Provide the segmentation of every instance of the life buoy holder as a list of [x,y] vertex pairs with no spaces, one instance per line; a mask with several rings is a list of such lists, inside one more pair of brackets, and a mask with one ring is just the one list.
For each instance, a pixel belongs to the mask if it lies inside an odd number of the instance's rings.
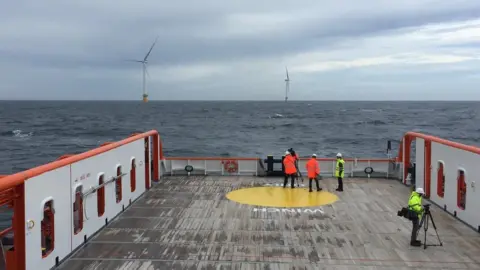
[[365,174],[368,174],[369,175],[373,173],[374,171],[372,167],[366,167],[364,170]]
[[234,160],[226,160],[228,161],[223,161],[224,166],[224,170],[230,173],[234,173],[238,171],[238,162]]

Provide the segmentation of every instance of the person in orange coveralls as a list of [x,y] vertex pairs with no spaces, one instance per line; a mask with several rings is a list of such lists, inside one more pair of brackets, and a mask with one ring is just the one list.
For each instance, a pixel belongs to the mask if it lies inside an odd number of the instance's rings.
[[289,175],[291,178],[291,188],[294,188],[294,184],[295,178],[297,171],[295,164],[295,158],[293,157],[292,156],[289,151],[286,151],[285,154],[285,158],[283,159],[283,163],[285,170],[285,174],[284,183],[283,187],[285,188],[287,184]]
[[[298,164],[300,159],[298,153],[297,153],[292,149],[294,148],[290,148],[286,151],[290,152],[291,156],[293,157],[295,162],[295,166],[297,170],[297,172],[294,176],[297,183],[298,185],[298,177],[300,173],[300,171],[298,167]],[[303,182],[303,176],[302,178],[302,184]]]
[[312,156],[310,160],[306,163],[305,167],[307,170],[307,172],[309,180],[309,192],[312,192],[312,181],[315,180],[317,191],[321,191],[323,189],[319,187],[319,183],[317,177],[320,173],[320,168],[317,160],[316,159],[316,154],[312,154]]

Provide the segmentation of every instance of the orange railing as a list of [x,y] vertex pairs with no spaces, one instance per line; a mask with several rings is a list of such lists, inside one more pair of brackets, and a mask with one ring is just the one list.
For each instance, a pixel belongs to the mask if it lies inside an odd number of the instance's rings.
[[[166,157],[163,159],[168,160],[226,160],[247,160],[254,161],[252,160],[257,160],[260,158],[246,157]],[[361,158],[357,159],[351,158],[346,158],[343,160],[347,161],[351,161],[366,162],[370,161],[371,162],[387,162],[394,161],[394,159],[383,158]],[[334,161],[337,159],[335,158],[321,158],[317,157],[318,162],[319,161]],[[300,160],[308,160],[311,158],[305,157],[304,158],[300,158]]]
[[158,160],[163,158],[162,144],[158,133],[155,129],[141,134],[135,134],[121,141],[109,143],[105,143],[101,146],[92,150],[76,155],[63,155],[53,162],[11,175],[2,175],[0,183],[0,206],[7,205],[13,209],[13,213],[12,226],[0,232],[0,237],[13,231],[14,237],[13,241],[14,247],[6,252],[6,265],[7,269],[20,270],[24,270],[26,266],[25,229],[25,202],[29,200],[25,196],[25,182],[29,179],[45,173],[103,153],[138,140],[152,137],[153,145],[153,177],[154,181],[158,181],[160,176],[159,173],[159,164]]
[[414,139],[419,138],[425,141],[425,164],[424,168],[426,192],[427,198],[430,194],[430,186],[431,170],[429,169],[431,166],[431,143],[433,142],[452,147],[461,150],[471,152],[476,154],[480,154],[480,148],[475,146],[468,145],[447,140],[437,137],[420,133],[412,132],[407,132],[403,137],[399,147],[397,162],[402,162],[404,165],[403,175],[404,183],[408,173],[408,169],[411,159],[411,145]]
[[[147,142],[150,136],[153,140],[153,178],[156,182],[160,177],[159,160],[209,160],[220,161],[235,160],[254,161],[260,158],[247,157],[164,157],[162,145],[159,134],[155,129],[147,132],[134,134],[123,140],[116,142],[106,142],[99,147],[83,153],[74,155],[63,155],[53,162],[11,175],[0,175],[0,206],[5,205],[13,209],[13,213],[12,226],[0,232],[0,237],[13,231],[14,235],[14,249],[9,250],[6,254],[7,269],[24,270],[26,266],[25,239],[25,202],[29,200],[25,196],[25,182],[29,179],[45,173],[106,152],[124,145],[143,139]],[[391,161],[403,162],[404,166],[403,176],[404,180],[407,174],[408,166],[404,164],[409,163],[411,155],[411,143],[416,138],[421,138],[425,140],[426,155],[425,160],[428,164],[432,160],[427,156],[431,154],[431,143],[434,142],[466,151],[480,154],[480,148],[446,140],[436,137],[413,132],[407,132],[402,139],[400,146],[400,150],[396,159],[381,158],[363,158],[359,159],[351,158],[345,158],[345,161],[356,162],[393,162]],[[335,161],[337,158],[317,158],[318,161]],[[146,174],[150,174],[150,168],[146,169]],[[428,195],[429,191],[429,185],[426,185]],[[306,160],[309,158],[301,158],[301,160]],[[145,157],[147,162],[150,157]],[[427,169],[425,173],[431,172]],[[135,189],[134,185],[130,189]]]

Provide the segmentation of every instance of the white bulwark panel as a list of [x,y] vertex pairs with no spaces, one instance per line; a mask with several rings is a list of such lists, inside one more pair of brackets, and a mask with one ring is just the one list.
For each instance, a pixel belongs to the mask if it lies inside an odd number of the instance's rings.
[[[61,260],[71,253],[71,237],[72,231],[71,226],[67,226],[71,223],[72,214],[71,210],[70,177],[70,166],[66,166],[29,179],[25,183],[25,198],[28,200],[25,205],[26,233],[26,269],[49,269],[55,265],[56,256]],[[43,219],[43,211],[45,203],[51,200],[53,201],[54,215],[54,223],[55,243],[53,251],[45,258],[42,258],[41,239],[41,223]]]
[[[172,175],[186,175],[185,167],[189,165],[193,167],[192,175],[199,175],[203,174],[208,175],[263,175],[268,165],[261,160],[255,158],[234,160],[238,165],[238,170],[230,173],[225,168],[222,158],[215,159],[209,158],[202,159],[200,158],[171,158],[160,161],[160,167],[163,174]],[[345,161],[344,178],[353,177],[368,177],[364,170],[370,166],[373,170],[372,177],[396,177],[395,171],[390,171],[390,164],[389,160],[374,159],[370,160],[362,159],[361,161],[353,160],[349,160]],[[335,175],[336,160],[318,160],[322,176],[331,177]],[[305,166],[307,159],[301,159],[298,164],[299,171],[306,177],[307,172]],[[281,170],[281,165],[276,164],[275,170]]]
[[[72,234],[72,251],[83,243],[85,238],[89,238],[109,221],[120,213],[123,209],[129,205],[130,200],[134,200],[145,191],[145,162],[144,143],[142,139],[134,142],[124,145],[109,151],[75,163],[71,165],[71,171],[72,177],[71,182],[72,188],[70,191],[72,198],[70,205],[71,211],[73,211],[73,203],[75,199],[75,188],[79,185],[83,185],[84,203],[83,215],[84,221],[82,230],[77,234]],[[104,173],[105,203],[105,213],[100,217],[98,216],[97,205],[99,180],[98,175]],[[130,183],[131,159],[134,157],[137,163],[136,172],[136,188],[135,193],[131,194]],[[116,195],[116,179],[118,166],[121,166],[122,178],[121,176],[122,194],[122,199],[117,204]],[[70,222],[73,229],[73,216]]]
[[[123,141],[119,147],[106,151],[114,147],[100,149],[83,155],[77,155],[67,161],[60,161],[31,171],[5,177],[10,182],[3,182],[5,190],[24,183],[25,209],[25,239],[26,269],[51,269],[119,214],[146,191],[146,171],[151,172],[151,163],[146,163],[145,142],[143,136],[158,136],[155,130],[136,138],[142,138],[133,142]],[[404,139],[409,144],[414,137],[416,144],[416,187],[421,187],[428,191],[431,201],[471,226],[480,230],[480,216],[476,207],[480,204],[480,196],[476,194],[476,179],[480,173],[480,149],[417,133],[408,133]],[[188,174],[203,175],[236,175],[265,176],[267,164],[257,158],[180,158],[169,158],[161,160],[154,156],[151,148],[147,154],[151,162],[158,161],[161,174],[182,175]],[[372,178],[394,178],[404,174],[399,172],[403,165],[409,166],[410,160],[405,160],[406,165],[398,161],[410,158],[410,149],[402,146],[397,162],[390,159],[347,159],[345,163],[345,177],[366,177],[365,169],[369,167],[373,169]],[[47,202],[52,202],[54,222],[54,248],[44,258],[42,254],[42,233],[41,224],[44,217],[44,208]],[[319,158],[321,174],[330,177],[335,175],[335,159]],[[24,231],[21,219],[14,223],[15,235]],[[431,175],[430,179],[425,179],[425,161],[431,159],[431,165],[427,170]],[[306,176],[305,162],[309,159],[302,159],[299,163],[299,170]],[[21,254],[17,260],[23,263],[22,244],[15,254]],[[135,190],[132,191],[131,173],[135,175]],[[119,195],[117,181],[121,176],[121,200]],[[281,171],[281,164],[274,164],[274,172]],[[188,172],[184,169],[187,165],[192,166],[194,171]],[[256,208],[252,211],[268,212],[270,210]],[[21,204],[17,213],[23,216],[23,209]],[[292,213],[296,210],[282,210],[282,213]],[[439,175],[439,164],[442,164],[443,173]],[[148,186],[154,173],[149,173]],[[103,176],[103,185],[98,179]],[[133,171],[132,160],[136,161]],[[121,168],[119,178],[117,168]],[[79,230],[75,234],[75,227]]]
[[[430,197],[432,201],[442,207],[446,207],[446,211],[456,215],[460,219],[474,228],[478,228],[480,224],[480,216],[478,210],[478,205],[480,205],[480,197],[476,190],[476,180],[480,174],[480,155],[475,153],[433,142],[432,143],[432,153],[431,151],[432,167],[431,188]],[[465,210],[458,206],[457,196],[458,186],[459,170],[463,170],[466,187],[466,197]],[[439,186],[437,170],[439,161],[444,164],[443,170],[445,177],[445,187],[443,197],[439,196],[437,187]]]
[[[425,180],[425,170],[424,172],[425,164],[425,143],[424,139],[418,138],[416,138],[416,147],[415,160],[416,164],[415,177],[415,187],[418,188],[423,188],[425,191],[425,186],[424,188],[425,183],[424,178]],[[406,161],[408,166],[408,161]]]
[[391,163],[387,160],[381,161],[376,160],[370,161],[367,160],[357,161],[354,160],[346,162],[346,166],[349,171],[348,176],[347,175],[344,177],[366,177],[369,175],[365,171],[369,172],[370,170],[365,169],[369,168],[373,169],[373,173],[371,173],[371,177],[393,177],[392,173],[389,168]]
[[[132,202],[145,192],[145,164],[144,141],[138,140],[111,150],[29,179],[25,183],[25,196],[28,200],[25,207],[25,223],[27,227],[26,236],[26,259],[27,269],[49,269],[55,265],[57,259],[61,261],[91,236],[117,215]],[[54,250],[42,259],[41,238],[41,224],[45,203],[53,200],[54,218]],[[84,203],[79,208],[83,217],[83,227],[76,235],[74,232],[74,221],[78,223],[79,215],[74,215],[74,203],[78,197],[75,193],[80,188]],[[98,200],[99,178],[103,174],[104,186],[105,206],[103,215],[98,216]],[[117,166],[121,166],[122,174],[122,199],[117,204],[115,178],[117,174]],[[131,192],[130,174],[132,167],[132,158],[136,161],[135,175],[136,180],[135,191]]]
[[[334,176],[335,172],[335,167],[336,165],[335,161],[319,161],[320,173],[321,175],[330,176]],[[300,170],[303,172],[301,173],[306,172],[305,165],[306,161],[303,161],[300,166],[300,164],[299,163]]]
[[[189,165],[193,167],[192,175],[202,175],[200,174],[209,175],[257,175],[260,171],[259,160],[255,158],[250,159],[228,160],[224,160],[220,157],[215,159],[209,158],[202,159],[200,158],[174,158],[161,161],[161,167],[165,168],[162,173],[170,175],[184,175],[189,173],[184,168]],[[230,161],[237,163],[236,170],[230,172],[225,169],[225,162]]]

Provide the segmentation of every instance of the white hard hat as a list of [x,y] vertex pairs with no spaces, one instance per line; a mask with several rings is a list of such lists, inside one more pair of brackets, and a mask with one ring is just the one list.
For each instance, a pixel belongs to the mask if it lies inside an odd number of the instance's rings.
[[288,150],[287,152],[286,150],[285,155],[290,155],[291,154]]
[[416,193],[423,194],[424,194],[424,192],[423,188],[417,188],[416,191]]
[[314,153],[313,155],[312,153],[312,157],[316,157],[318,156]]
[[341,153],[337,153],[336,157],[342,157],[342,154]]

